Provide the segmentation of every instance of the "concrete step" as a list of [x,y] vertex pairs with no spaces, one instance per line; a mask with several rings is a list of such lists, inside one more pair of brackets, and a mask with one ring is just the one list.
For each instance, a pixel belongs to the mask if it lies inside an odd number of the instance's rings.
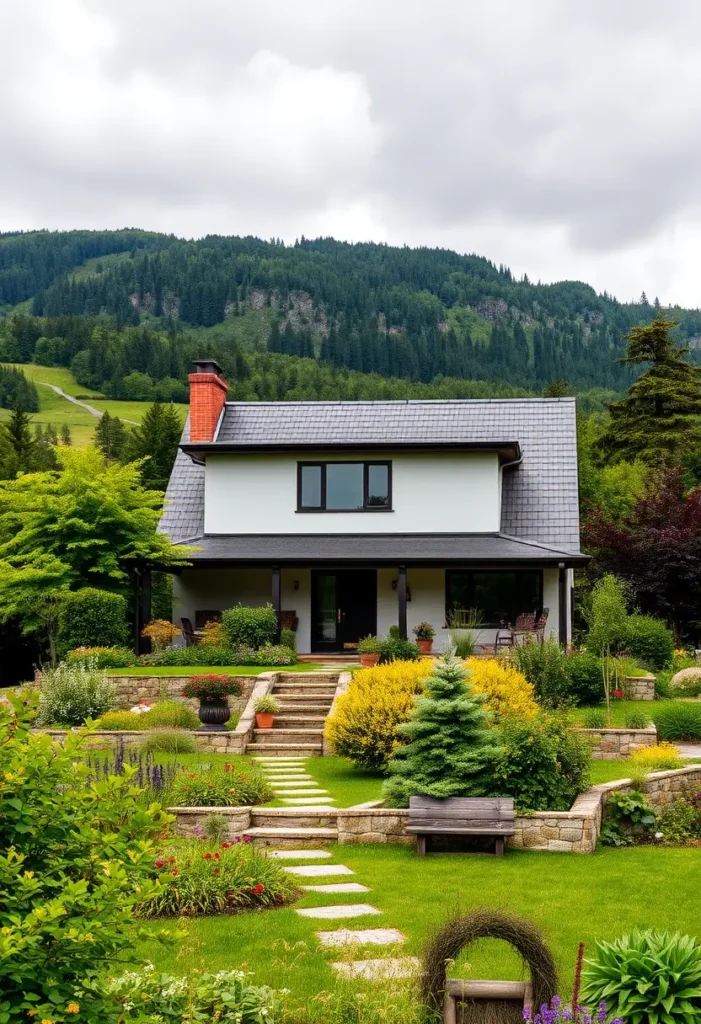
[[250,827],[246,833],[253,840],[254,844],[259,846],[274,845],[276,849],[284,849],[305,847],[316,849],[338,840],[338,833],[336,828],[324,828],[316,827],[312,828],[290,827]]
[[272,693],[283,695],[290,693],[300,693],[308,695],[316,695],[333,696],[336,691],[336,683],[320,682],[311,682],[307,683],[297,680],[282,682],[277,682],[273,684]]
[[253,732],[256,743],[272,737],[273,742],[280,742],[291,739],[300,739],[306,741],[310,741],[317,738],[320,742],[323,735],[323,729],[317,727],[313,728],[302,728],[254,729]]
[[276,714],[274,721],[273,728],[278,730],[299,727],[303,728],[308,725],[311,727],[322,727],[327,717],[323,715],[281,714]]
[[318,698],[312,698],[313,702],[306,703],[302,700],[298,703],[293,703],[290,697],[286,697],[283,701],[279,702],[280,710],[279,714],[308,714],[316,714],[325,717],[327,716],[332,703],[331,699],[326,703],[322,703]]
[[280,673],[278,683],[296,682],[300,682],[316,684],[323,683],[336,686],[340,672],[335,671],[329,672],[313,672],[305,673],[301,672],[289,673]]
[[292,756],[298,756],[306,758],[320,756],[322,751],[322,746],[321,742],[317,743],[257,743],[248,743],[246,749],[246,754],[259,754],[276,755],[281,757]]

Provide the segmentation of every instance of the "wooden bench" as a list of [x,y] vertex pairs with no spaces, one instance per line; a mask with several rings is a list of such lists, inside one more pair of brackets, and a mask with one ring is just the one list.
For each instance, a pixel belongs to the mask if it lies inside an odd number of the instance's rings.
[[417,836],[417,852],[419,856],[426,856],[426,838],[434,835],[491,837],[495,838],[495,855],[504,856],[504,838],[515,834],[515,818],[513,798],[454,798],[438,799],[412,795],[410,801],[408,825],[406,831]]

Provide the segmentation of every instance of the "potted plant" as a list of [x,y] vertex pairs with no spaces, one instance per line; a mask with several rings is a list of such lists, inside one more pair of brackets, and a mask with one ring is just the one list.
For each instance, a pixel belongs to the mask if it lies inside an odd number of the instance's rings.
[[280,706],[275,697],[270,694],[266,694],[258,698],[254,704],[254,709],[256,716],[256,727],[259,729],[269,729],[273,727],[274,715],[279,712]]
[[417,645],[421,654],[431,654],[433,640],[435,636],[435,629],[429,622],[421,622],[413,627],[413,632],[416,638]]
[[370,635],[360,640],[357,645],[357,649],[360,659],[361,667],[368,668],[376,666],[379,662],[382,650],[382,641],[380,637]]
[[204,727],[210,731],[223,730],[231,715],[228,703],[228,696],[233,695],[239,696],[242,691],[240,682],[234,677],[227,675],[204,675],[193,677],[186,683],[182,691],[182,696],[199,699],[198,716]]

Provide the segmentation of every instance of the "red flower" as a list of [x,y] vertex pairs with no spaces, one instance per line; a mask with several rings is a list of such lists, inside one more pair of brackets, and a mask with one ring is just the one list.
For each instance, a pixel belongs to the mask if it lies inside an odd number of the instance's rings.
[[208,852],[204,855],[204,859],[209,860],[212,858],[212,854]]
[[220,855],[217,851],[214,855],[215,860],[219,860],[220,859]]
[[177,867],[172,870],[172,875],[177,877],[178,871]]
[[223,842],[221,848],[223,849],[229,849],[231,844],[227,842]]
[[157,859],[155,862],[155,867],[159,869],[163,867],[164,863],[162,859]]
[[613,690],[613,696],[620,699],[624,697],[625,695],[623,690]]
[[251,893],[257,895],[264,891],[264,885],[260,883],[258,883],[255,887],[250,890]]
[[218,874],[220,869],[219,868],[215,868],[214,870],[213,868],[213,874],[217,875]]

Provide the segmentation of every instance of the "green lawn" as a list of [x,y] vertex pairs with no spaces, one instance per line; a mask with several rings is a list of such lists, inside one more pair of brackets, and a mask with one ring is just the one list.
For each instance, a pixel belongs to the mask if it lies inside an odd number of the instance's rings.
[[[70,427],[73,444],[80,446],[91,443],[98,419],[86,410],[68,401],[41,382],[52,384],[62,389],[66,394],[79,397],[95,408],[119,417],[129,424],[139,423],[149,407],[150,403],[106,399],[98,393],[79,384],[70,370],[63,367],[47,367],[31,363],[27,364],[12,364],[37,383],[40,405],[40,412],[31,414],[32,422],[44,425],[50,422],[59,429],[65,423]],[[183,422],[189,408],[184,404],[175,404]],[[7,420],[11,414],[10,410],[0,409],[0,422]]]
[[[570,994],[578,943],[584,940],[590,953],[598,937],[612,939],[635,927],[654,926],[698,935],[698,850],[653,848],[603,849],[591,856],[510,851],[504,859],[448,855],[419,859],[410,848],[398,846],[347,846],[334,848],[334,863],[344,863],[356,873],[355,880],[372,888],[368,895],[334,894],[334,902],[368,901],[382,911],[382,915],[351,922],[352,927],[396,927],[408,938],[399,955],[419,955],[427,936],[452,914],[485,907],[503,908],[523,915],[543,929],[556,957],[561,977],[560,992]],[[214,971],[244,966],[255,974],[255,981],[288,988],[302,1001],[329,987],[334,979],[327,961],[339,958],[339,950],[322,953],[313,934],[319,928],[335,928],[334,922],[321,922],[299,917],[293,908],[229,917],[224,916],[181,922],[188,934],[178,947],[187,951],[188,964]],[[486,943],[471,950],[467,959],[456,965],[455,975],[476,978],[519,978],[516,960],[498,943]],[[164,950],[155,942],[146,942],[140,952],[158,968],[181,974],[186,967],[178,950]],[[308,892],[295,907],[328,904],[328,895]],[[391,955],[391,947],[373,948],[368,957]]]
[[260,666],[171,666],[149,667],[141,666],[106,670],[107,676],[177,676],[215,674],[230,675],[244,675],[251,676],[269,672],[311,672],[319,670],[321,666],[315,663],[298,663],[293,665],[272,667]]

